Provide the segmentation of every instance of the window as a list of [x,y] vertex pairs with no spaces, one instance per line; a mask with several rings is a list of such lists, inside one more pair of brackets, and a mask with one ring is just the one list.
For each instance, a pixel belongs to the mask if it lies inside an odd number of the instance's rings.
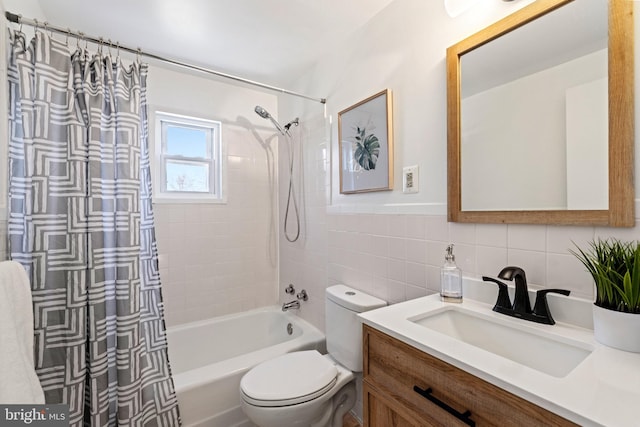
[[222,191],[222,182],[223,160],[220,134],[221,126],[220,122],[166,113],[156,112],[155,140],[156,180],[154,184],[155,192],[155,200],[161,202],[165,199],[198,202],[224,202]]

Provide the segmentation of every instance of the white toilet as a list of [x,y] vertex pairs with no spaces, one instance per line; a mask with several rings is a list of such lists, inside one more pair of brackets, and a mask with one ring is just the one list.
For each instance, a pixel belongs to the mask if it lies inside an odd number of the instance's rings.
[[240,384],[243,411],[253,423],[261,427],[303,426],[308,427],[342,427],[342,417],[354,406],[356,399],[356,392],[353,372],[362,372],[362,323],[356,314],[387,305],[385,301],[342,285],[336,285],[326,289],[325,304],[327,355],[322,355],[315,350],[294,352],[283,355],[257,365],[244,375]]

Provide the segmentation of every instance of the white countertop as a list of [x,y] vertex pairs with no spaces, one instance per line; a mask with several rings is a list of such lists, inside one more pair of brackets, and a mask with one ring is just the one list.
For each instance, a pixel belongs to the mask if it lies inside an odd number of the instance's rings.
[[[439,295],[431,295],[360,314],[364,323],[463,370],[581,425],[606,426],[640,426],[640,353],[629,353],[604,346],[595,341],[592,330],[556,320],[556,325],[544,325],[507,316],[492,311],[492,305],[466,298],[462,304],[442,303]],[[551,334],[559,340],[578,342],[594,351],[589,356],[563,378],[554,377],[435,331],[408,320],[416,316],[423,315],[451,306],[493,317],[519,328]]]

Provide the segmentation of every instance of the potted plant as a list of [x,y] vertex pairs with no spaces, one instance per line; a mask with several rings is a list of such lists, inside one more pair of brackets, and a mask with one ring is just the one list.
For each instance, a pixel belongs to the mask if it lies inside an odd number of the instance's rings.
[[606,345],[627,351],[640,352],[640,242],[625,242],[615,239],[599,240],[590,241],[590,248],[585,251],[576,246],[578,251],[569,250],[572,254],[578,258],[587,269],[593,278],[596,286],[596,298],[594,306],[594,333],[596,340]]

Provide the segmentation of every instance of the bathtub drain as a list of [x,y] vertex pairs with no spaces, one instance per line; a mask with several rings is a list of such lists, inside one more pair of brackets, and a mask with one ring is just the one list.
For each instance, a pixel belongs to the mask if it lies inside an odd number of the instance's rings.
[[292,335],[293,331],[293,328],[291,323],[288,323],[287,326],[287,333],[290,335]]

